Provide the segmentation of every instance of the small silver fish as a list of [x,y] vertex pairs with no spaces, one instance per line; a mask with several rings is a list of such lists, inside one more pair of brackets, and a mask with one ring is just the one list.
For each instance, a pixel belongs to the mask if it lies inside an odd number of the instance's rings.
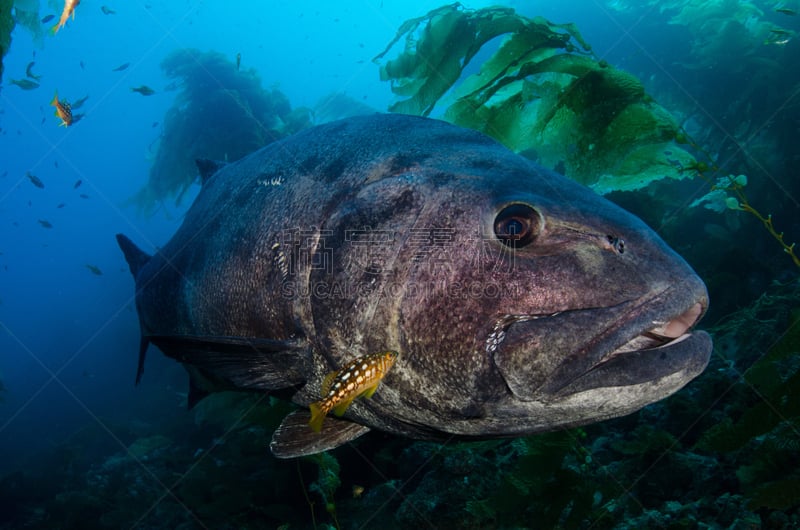
[[39,84],[28,79],[10,79],[10,83],[17,86],[23,90],[31,90],[39,88]]

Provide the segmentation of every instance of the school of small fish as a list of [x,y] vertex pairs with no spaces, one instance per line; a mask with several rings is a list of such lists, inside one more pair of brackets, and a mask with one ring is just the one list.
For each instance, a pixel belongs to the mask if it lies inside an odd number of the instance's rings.
[[[60,120],[59,126],[68,127],[76,123],[82,118],[83,114],[73,115],[72,111],[81,107],[88,97],[88,95],[71,104],[66,100],[54,97],[50,104],[56,108],[55,114]],[[40,87],[42,76],[33,72],[35,61],[30,61],[26,68],[26,77],[17,79],[10,79],[9,83],[27,91],[34,90]],[[74,20],[76,15],[76,9],[80,4],[82,0],[65,0],[63,8],[57,23],[51,29],[51,34],[56,35],[62,27],[64,27],[70,19]],[[156,94],[155,90],[146,85],[141,85],[137,87],[132,87],[131,90],[145,96]],[[113,72],[120,72],[126,70],[130,67],[130,62],[125,62],[112,69]],[[104,15],[115,15],[115,11],[104,4],[100,9]],[[49,14],[40,20],[43,25],[55,19],[55,15]],[[81,59],[80,64],[81,70],[85,67],[84,63]],[[240,55],[237,59],[237,69],[240,59]]]
[[[85,115],[81,114],[74,114],[73,111],[82,107],[88,99],[89,95],[80,98],[71,103],[67,99],[59,98],[57,90],[50,102],[50,106],[54,107],[54,114],[59,120],[59,126],[70,127],[79,121]],[[14,79],[9,79],[9,83],[26,91],[35,90],[41,86],[42,75],[34,72],[36,61],[32,59],[27,65],[25,71],[25,77]],[[51,29],[51,33],[55,35],[64,27],[70,19],[75,20],[76,8],[81,4],[81,0],[65,0],[63,8],[57,23]],[[34,187],[41,189],[45,188],[44,182],[36,175],[27,170],[25,176]],[[156,91],[145,85],[130,89],[145,96],[154,95]],[[101,269],[95,265],[85,264],[86,268],[93,274],[99,276],[103,274]],[[53,224],[45,219],[37,219],[42,228],[53,229]],[[53,14],[49,14],[41,18],[40,24],[47,24],[57,17]],[[120,72],[130,68],[130,63],[126,62],[116,67],[111,71]],[[104,15],[113,15],[117,13],[104,4],[100,9]],[[83,183],[80,179],[73,184],[73,189],[77,189]],[[56,209],[64,208],[67,203],[61,202],[56,205]],[[89,199],[89,195],[82,193],[78,196],[82,199]],[[80,67],[84,69],[84,63],[80,60]],[[56,161],[54,167],[59,167]],[[14,226],[19,226],[17,222]]]

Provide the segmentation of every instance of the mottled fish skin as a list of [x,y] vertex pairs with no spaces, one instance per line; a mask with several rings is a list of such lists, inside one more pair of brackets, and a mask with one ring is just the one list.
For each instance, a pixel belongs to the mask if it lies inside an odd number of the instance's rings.
[[381,381],[395,362],[398,354],[393,351],[387,351],[356,358],[338,371],[330,373],[323,382],[322,388],[323,400],[310,404],[311,416],[309,424],[314,431],[319,432],[325,416],[332,410],[340,417],[353,400],[362,395],[369,398],[374,393]]
[[691,330],[708,305],[706,288],[691,268],[644,223],[587,188],[515,154],[484,135],[433,119],[379,114],[350,118],[312,128],[272,144],[236,162],[217,166],[205,164],[202,189],[175,235],[150,258],[123,236],[118,237],[135,278],[141,332],[140,375],[149,342],[189,367],[193,376],[220,387],[278,393],[304,408],[320,400],[325,375],[350,363],[354,352],[399,351],[401,357],[370,400],[355,400],[340,418],[327,418],[319,434],[308,428],[308,408],[289,415],[273,438],[272,451],[285,457],[307,454],[345,443],[365,430],[339,427],[356,424],[418,439],[483,438],[524,435],[564,428],[631,413],[678,390],[706,368],[712,344],[707,333]]

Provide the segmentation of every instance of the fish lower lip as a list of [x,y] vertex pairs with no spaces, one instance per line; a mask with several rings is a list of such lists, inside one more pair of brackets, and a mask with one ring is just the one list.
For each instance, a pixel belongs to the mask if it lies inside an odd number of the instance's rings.
[[585,367],[581,374],[561,385],[546,389],[551,394],[565,395],[602,387],[627,386],[651,382],[679,374],[683,377],[693,377],[702,372],[709,360],[712,348],[710,336],[702,331],[691,331],[705,310],[704,299],[700,298],[694,301],[678,315],[661,320],[639,321],[638,334],[635,328],[631,329],[630,339],[603,355],[593,364]]
[[616,351],[581,376],[554,391],[553,394],[566,395],[602,387],[628,386],[651,382],[680,373],[687,381],[702,372],[708,363],[712,348],[710,335],[703,331],[687,333],[656,346],[627,353],[620,353]]

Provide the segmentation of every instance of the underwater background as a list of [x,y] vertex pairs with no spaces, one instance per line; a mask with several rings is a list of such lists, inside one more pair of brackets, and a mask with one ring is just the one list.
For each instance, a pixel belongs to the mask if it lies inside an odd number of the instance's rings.
[[[800,0],[588,0],[447,4],[418,1],[321,2],[85,1],[54,35],[64,3],[0,0],[0,467],[0,528],[409,528],[800,528],[800,264],[793,242],[800,239],[800,39]],[[235,160],[269,142],[318,123],[375,110],[423,114],[482,130],[513,149],[587,185],[642,218],[693,266],[709,287],[711,307],[700,326],[714,335],[714,354],[707,370],[676,395],[629,416],[567,431],[520,439],[444,444],[417,442],[374,433],[326,454],[286,461],[273,458],[267,446],[274,429],[293,405],[260,395],[216,393],[188,412],[186,373],[180,365],[151,350],[142,383],[133,386],[139,339],[131,275],[113,235],[127,232],[150,252],[170,239],[199,188],[194,158]],[[71,124],[65,128],[51,103],[55,95],[71,105]]]

